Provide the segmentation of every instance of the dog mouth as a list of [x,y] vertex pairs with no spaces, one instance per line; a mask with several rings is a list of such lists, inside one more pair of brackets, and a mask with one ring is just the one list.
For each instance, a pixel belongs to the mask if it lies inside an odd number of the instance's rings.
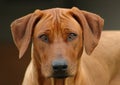
[[65,71],[59,71],[57,72],[53,72],[52,76],[50,77],[54,78],[61,79],[69,77],[72,77],[72,75],[70,75]]
[[59,74],[61,73],[57,74],[53,74],[52,76],[53,78],[57,78],[60,79],[69,77],[69,75],[64,73],[65,74]]

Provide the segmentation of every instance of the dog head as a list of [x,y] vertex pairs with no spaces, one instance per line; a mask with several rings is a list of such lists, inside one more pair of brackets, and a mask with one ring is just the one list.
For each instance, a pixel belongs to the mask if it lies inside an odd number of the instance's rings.
[[39,69],[40,68],[42,73],[45,77],[64,78],[66,77],[73,76],[76,74],[79,64],[80,60],[79,60],[81,55],[82,55],[83,50],[83,46],[84,46],[87,54],[90,55],[94,49],[97,45],[100,38],[102,27],[103,29],[103,24],[104,22],[102,18],[95,14],[88,12],[77,9],[79,8],[73,7],[72,9],[68,9],[56,8],[40,11],[42,10],[37,10],[33,13],[27,15],[14,21],[11,25],[11,28],[14,42],[19,50],[19,57],[21,58],[24,54],[27,49],[30,42],[32,39],[33,45],[33,56],[35,60],[38,64],[37,64]]

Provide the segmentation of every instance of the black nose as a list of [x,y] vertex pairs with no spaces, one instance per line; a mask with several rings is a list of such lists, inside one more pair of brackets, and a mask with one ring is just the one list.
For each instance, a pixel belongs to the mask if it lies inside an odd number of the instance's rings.
[[64,59],[56,59],[58,60],[54,60],[52,63],[53,71],[55,72],[59,72],[66,71],[68,66],[67,63]]

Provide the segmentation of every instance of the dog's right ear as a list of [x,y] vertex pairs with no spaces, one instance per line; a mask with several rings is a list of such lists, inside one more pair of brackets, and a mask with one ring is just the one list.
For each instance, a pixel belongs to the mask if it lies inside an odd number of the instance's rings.
[[31,40],[33,29],[36,24],[40,19],[42,15],[42,12],[39,10],[37,10],[33,13],[29,14],[25,16],[15,20],[15,21],[12,22],[11,27],[11,28],[13,39],[15,43],[15,44],[17,47],[19,51],[19,58],[21,58],[23,56],[27,49]]

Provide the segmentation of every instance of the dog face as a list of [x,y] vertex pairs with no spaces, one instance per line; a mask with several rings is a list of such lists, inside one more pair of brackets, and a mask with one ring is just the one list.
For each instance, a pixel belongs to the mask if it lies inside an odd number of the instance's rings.
[[103,20],[97,15],[84,11],[82,11],[74,7],[71,9],[62,9],[58,8],[46,10],[42,11],[38,10],[33,13],[28,15],[13,22],[11,26],[14,41],[20,52],[19,56],[22,57],[27,48],[28,45],[32,37],[33,47],[33,60],[37,63],[37,67],[42,70],[41,71],[44,77],[64,78],[72,76],[75,76],[76,72],[77,72],[79,67],[80,57],[83,51],[83,43],[87,54],[90,54],[97,45],[100,37],[102,26],[103,28]]
[[[46,15],[41,18],[43,19],[39,21],[35,27],[34,33],[33,35],[34,51],[36,55],[35,57],[39,57],[40,62],[41,66],[42,73],[47,77],[64,77],[71,76],[75,75],[77,69],[78,63],[80,56],[82,53],[83,46],[82,29],[78,22],[70,16],[70,13],[68,16],[67,14],[66,11],[63,11],[59,9],[54,9],[56,10],[50,10],[50,11],[46,13]],[[67,15],[67,18],[66,16],[63,15]],[[50,17],[47,17],[48,16]]]

